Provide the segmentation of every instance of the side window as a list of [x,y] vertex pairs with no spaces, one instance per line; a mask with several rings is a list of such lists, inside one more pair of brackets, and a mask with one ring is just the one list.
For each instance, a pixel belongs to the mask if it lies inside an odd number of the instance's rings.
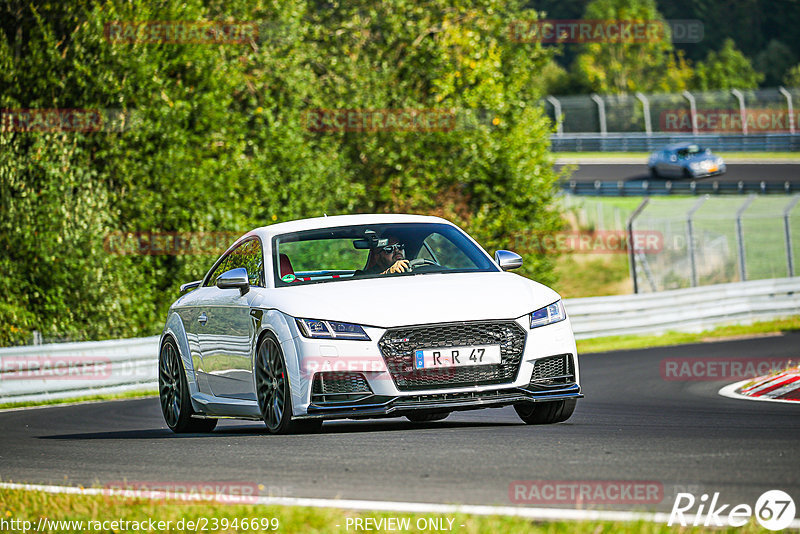
[[[260,240],[256,238],[244,242],[231,252],[225,262],[225,268],[220,273],[233,269],[242,267],[247,269],[250,285],[264,287],[263,264],[263,255]],[[214,275],[218,276],[216,270]]]

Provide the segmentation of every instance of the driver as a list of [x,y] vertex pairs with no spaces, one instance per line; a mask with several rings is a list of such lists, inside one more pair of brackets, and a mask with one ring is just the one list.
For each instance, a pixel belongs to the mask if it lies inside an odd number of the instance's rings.
[[387,246],[378,247],[371,249],[364,270],[356,273],[369,275],[376,274],[392,274],[397,273],[410,272],[410,267],[409,262],[405,257],[405,245],[400,243],[397,237],[389,235]]

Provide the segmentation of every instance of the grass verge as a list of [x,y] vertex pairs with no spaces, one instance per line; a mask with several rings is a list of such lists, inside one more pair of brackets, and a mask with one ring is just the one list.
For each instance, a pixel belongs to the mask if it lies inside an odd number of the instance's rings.
[[[47,532],[131,532],[148,531],[147,525],[141,530],[120,522],[164,521],[151,532],[251,532],[316,533],[345,532],[356,530],[351,522],[348,529],[348,519],[370,519],[376,522],[383,518],[409,518],[408,529],[369,528],[370,532],[438,532],[437,525],[454,532],[469,533],[497,532],[556,533],[588,532],[593,533],[648,533],[655,534],[675,532],[675,527],[642,521],[634,522],[589,521],[585,522],[552,521],[542,522],[517,517],[458,514],[425,514],[382,512],[357,512],[337,509],[287,506],[231,505],[214,502],[192,503],[101,495],[97,496],[53,494],[38,491],[10,490],[0,489],[0,519],[8,522],[14,520],[31,522],[28,531]],[[752,521],[744,527],[712,530],[718,532],[744,534],[768,532]],[[711,532],[710,528],[680,529],[684,532]],[[48,528],[38,529],[40,518],[47,518]],[[100,521],[99,528],[90,528],[89,521]],[[119,520],[117,526],[126,528],[115,528],[109,521]],[[72,525],[52,521],[72,521]],[[253,519],[257,519],[255,530],[251,525]],[[245,518],[247,526],[243,528],[242,522]],[[425,529],[426,520],[432,520]],[[5,530],[22,531],[22,528]]]
[[88,396],[59,399],[53,399],[42,401],[35,401],[12,403],[0,403],[0,409],[16,408],[36,406],[40,406],[66,404],[78,402],[101,401],[157,396],[158,390],[132,390],[118,393],[100,394]]
[[662,335],[636,335],[614,336],[577,340],[578,354],[605,352],[615,350],[637,349],[714,341],[721,341],[727,339],[772,334],[800,330],[800,316],[794,316],[789,318],[769,321],[756,322],[750,325],[737,325],[723,326],[698,333],[668,332]]

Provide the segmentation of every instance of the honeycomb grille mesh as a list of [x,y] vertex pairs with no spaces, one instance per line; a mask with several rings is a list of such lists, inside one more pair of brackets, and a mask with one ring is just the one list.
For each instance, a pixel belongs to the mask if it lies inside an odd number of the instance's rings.
[[558,385],[571,383],[575,381],[575,375],[573,359],[571,354],[563,354],[539,359],[535,361],[531,379],[531,385],[539,386]]
[[312,387],[312,394],[317,395],[345,394],[371,392],[364,375],[359,373],[335,372],[323,372],[315,375]]
[[[493,322],[469,322],[437,324],[389,329],[377,343],[398,390],[405,391],[503,383],[513,381],[517,374],[525,347],[526,333],[515,321],[497,321]],[[489,365],[422,369],[417,370],[414,366],[414,350],[473,345],[500,345],[501,363]]]

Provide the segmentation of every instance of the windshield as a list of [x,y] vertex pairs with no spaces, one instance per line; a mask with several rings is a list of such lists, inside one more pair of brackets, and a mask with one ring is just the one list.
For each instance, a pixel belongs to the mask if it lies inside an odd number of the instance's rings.
[[699,154],[704,152],[704,149],[703,149],[697,145],[690,145],[685,148],[678,150],[678,155],[681,157],[691,157]]
[[276,287],[292,285],[389,276],[410,276],[422,274],[464,272],[494,272],[500,270],[477,246],[455,227],[446,224],[426,223],[404,223],[349,226],[282,234],[273,238],[274,264],[278,267],[274,274]]

